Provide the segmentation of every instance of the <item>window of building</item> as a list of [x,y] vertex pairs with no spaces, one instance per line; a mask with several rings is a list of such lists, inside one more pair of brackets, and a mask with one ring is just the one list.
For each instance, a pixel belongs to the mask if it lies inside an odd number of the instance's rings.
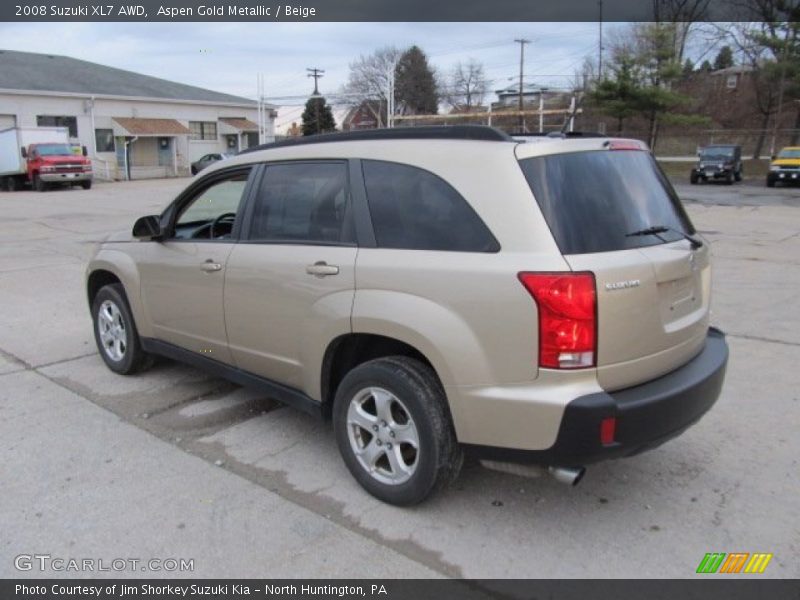
[[326,162],[318,163],[279,164],[268,166],[261,183],[251,225],[250,240],[298,243],[342,243],[350,241],[352,235],[345,219],[348,204],[347,168],[345,163]]
[[37,118],[37,127],[66,127],[69,131],[69,137],[74,138],[78,138],[77,118],[73,116],[63,116],[39,115]]
[[189,121],[189,129],[191,130],[190,139],[199,140],[217,140],[217,126],[216,122],[209,122]]
[[112,129],[95,129],[95,136],[96,152],[115,152],[115,145],[113,131]]
[[737,75],[733,74],[735,75],[729,75],[726,80],[726,87],[729,89],[734,89],[737,87],[738,79]]
[[378,246],[384,248],[473,252],[498,252],[499,245],[495,238],[465,199],[451,186],[438,176],[419,168],[390,162],[366,160],[362,163],[371,217]]

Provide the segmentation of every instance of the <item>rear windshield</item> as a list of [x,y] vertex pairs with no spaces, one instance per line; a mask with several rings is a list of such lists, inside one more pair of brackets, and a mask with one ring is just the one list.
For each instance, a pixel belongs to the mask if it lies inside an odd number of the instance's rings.
[[656,235],[627,235],[650,227],[661,226],[691,234],[694,230],[675,192],[650,154],[642,151],[616,150],[597,151],[557,154],[520,160],[520,165],[562,254],[581,254],[622,250],[676,241],[683,238],[678,232],[670,231]]

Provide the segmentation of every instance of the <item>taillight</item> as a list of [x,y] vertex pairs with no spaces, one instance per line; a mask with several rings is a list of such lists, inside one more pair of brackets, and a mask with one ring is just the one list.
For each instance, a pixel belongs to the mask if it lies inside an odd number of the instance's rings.
[[645,147],[640,143],[634,140],[612,140],[606,143],[609,150],[616,151],[626,150],[631,151],[644,151]]
[[544,368],[569,369],[592,367],[596,365],[597,330],[595,278],[592,272],[536,273],[522,272],[517,276],[536,302],[539,314],[539,366]]

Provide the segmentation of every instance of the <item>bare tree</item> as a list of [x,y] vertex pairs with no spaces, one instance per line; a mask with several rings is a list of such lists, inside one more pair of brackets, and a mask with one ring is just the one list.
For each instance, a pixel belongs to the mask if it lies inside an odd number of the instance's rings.
[[485,76],[483,65],[472,58],[466,64],[459,62],[453,69],[446,87],[447,92],[445,96],[446,101],[455,109],[469,112],[473,108],[482,105],[488,90],[488,82]]
[[[798,14],[789,12],[789,4],[781,0],[734,0],[731,5],[739,10],[740,17],[749,21],[730,24],[723,29],[724,39],[734,47],[735,53],[744,64],[750,67],[754,88],[755,106],[761,118],[760,131],[754,151],[754,158],[758,158],[762,152],[768,129],[772,120],[772,145],[774,145],[786,94],[790,99],[800,97],[800,75],[797,67],[800,30],[797,25]],[[795,123],[800,128],[800,104],[798,104]],[[795,5],[794,11],[800,11]]]
[[388,46],[377,50],[369,55],[362,55],[355,61],[350,64],[349,79],[343,90],[347,96],[349,105],[357,106],[363,104],[372,112],[380,127],[385,126],[387,115],[387,95],[390,74],[394,69],[401,54],[400,50],[392,46]]
[[672,42],[675,57],[679,64],[683,62],[688,39],[695,24],[704,20],[708,17],[710,0],[653,0],[654,14],[654,22],[659,23],[666,23],[671,25]]

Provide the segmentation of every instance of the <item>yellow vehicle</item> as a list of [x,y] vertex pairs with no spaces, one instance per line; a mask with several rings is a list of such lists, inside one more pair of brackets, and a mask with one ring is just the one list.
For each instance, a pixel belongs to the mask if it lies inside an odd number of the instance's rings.
[[783,148],[775,157],[774,155],[772,159],[766,181],[767,187],[774,187],[777,182],[800,184],[800,146],[791,146]]

